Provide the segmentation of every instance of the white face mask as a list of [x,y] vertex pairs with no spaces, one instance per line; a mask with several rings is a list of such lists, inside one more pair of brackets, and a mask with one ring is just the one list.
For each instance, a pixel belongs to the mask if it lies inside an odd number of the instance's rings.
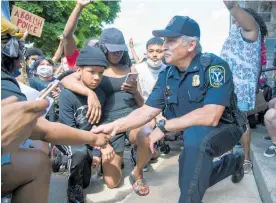
[[49,77],[53,76],[53,67],[48,65],[39,65],[37,68],[37,74],[42,77]]
[[155,62],[150,59],[147,59],[147,64],[151,67],[157,69],[155,68],[160,68],[161,64],[162,66],[162,61],[160,60]]

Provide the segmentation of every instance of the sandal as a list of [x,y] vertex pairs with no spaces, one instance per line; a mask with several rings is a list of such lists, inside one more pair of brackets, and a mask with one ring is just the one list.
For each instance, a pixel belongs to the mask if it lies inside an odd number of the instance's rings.
[[243,165],[244,169],[244,173],[246,174],[250,172],[253,166],[252,163],[252,161],[246,160],[245,160]]
[[129,176],[129,179],[131,184],[133,188],[133,190],[137,195],[141,196],[145,196],[149,194],[149,188],[144,179],[140,179],[136,181],[135,182],[135,178],[134,174],[131,173]]

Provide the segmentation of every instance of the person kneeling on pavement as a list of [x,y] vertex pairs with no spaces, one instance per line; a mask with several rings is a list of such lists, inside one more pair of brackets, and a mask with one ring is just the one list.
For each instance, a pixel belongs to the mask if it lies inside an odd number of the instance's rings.
[[232,74],[227,63],[219,57],[213,54],[201,54],[200,37],[200,32],[199,25],[192,19],[186,16],[175,16],[168,24],[165,30],[152,31],[154,36],[165,38],[164,49],[166,62],[171,65],[167,67],[165,71],[161,72],[155,86],[144,105],[140,108],[135,110],[127,116],[119,119],[107,124],[102,125],[92,130],[95,133],[108,133],[114,135],[127,129],[133,129],[146,124],[163,111],[168,120],[161,120],[157,122],[157,126],[149,136],[151,152],[155,152],[154,144],[165,136],[166,133],[174,131],[183,132],[184,140],[184,149],[179,158],[179,185],[181,193],[179,199],[179,203],[197,203],[202,202],[203,197],[207,189],[232,174],[232,183],[238,183],[244,178],[244,171],[243,166],[244,158],[244,154],[228,154],[224,156],[220,160],[213,162],[214,157],[220,156],[235,146],[239,141],[246,128],[246,116],[237,107],[237,99],[235,94]]
[[[91,166],[96,167],[97,168],[101,161],[100,158],[102,152],[103,161],[109,161],[113,159],[114,155],[114,150],[109,150],[109,146],[100,150],[94,149],[89,145],[72,146],[58,145],[57,148],[64,154],[68,155],[68,176],[69,174],[67,194],[69,203],[84,202],[83,188],[85,188],[89,186],[91,175]],[[103,73],[108,64],[105,56],[99,48],[86,45],[84,49],[80,53],[77,59],[77,73],[80,77],[80,82],[87,87],[94,90],[102,106],[105,101],[105,94],[101,89],[97,87],[101,81]],[[60,95],[60,105],[59,118],[60,122],[69,126],[80,129],[90,131],[94,124],[89,122],[86,116],[88,110],[87,97],[81,95],[73,92],[68,89],[63,89]]]

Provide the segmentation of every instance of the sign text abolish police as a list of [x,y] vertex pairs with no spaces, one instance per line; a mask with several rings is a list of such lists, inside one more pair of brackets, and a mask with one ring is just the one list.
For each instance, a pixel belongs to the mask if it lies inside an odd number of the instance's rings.
[[11,17],[11,22],[15,24],[20,28],[25,29],[23,30],[28,30],[29,34],[39,37],[41,36],[42,31],[45,19],[42,18],[27,11],[15,6],[14,5],[12,10]]

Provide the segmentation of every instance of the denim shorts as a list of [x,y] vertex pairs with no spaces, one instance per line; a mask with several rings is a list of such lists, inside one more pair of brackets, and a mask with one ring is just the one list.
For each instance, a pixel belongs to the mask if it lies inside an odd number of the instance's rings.
[[[129,131],[125,132],[122,132],[117,134],[113,137],[112,138],[110,143],[116,153],[120,153],[124,151],[125,147],[125,139],[129,137]],[[129,109],[123,109],[119,111],[113,112],[111,112],[108,114],[103,115],[101,122],[101,124],[109,123],[114,121],[118,119],[126,116],[136,109],[131,109],[127,108]]]
[[[2,156],[1,157],[1,166],[6,164],[11,163],[11,153],[8,153]],[[27,140],[22,144],[21,143],[20,148],[29,148],[30,146],[32,141],[29,139]]]

